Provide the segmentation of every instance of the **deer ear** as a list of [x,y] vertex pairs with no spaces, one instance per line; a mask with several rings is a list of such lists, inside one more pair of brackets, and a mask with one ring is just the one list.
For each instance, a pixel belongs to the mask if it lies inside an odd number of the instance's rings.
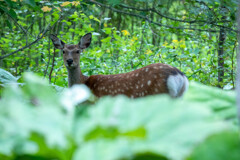
[[50,36],[50,40],[51,39],[53,43],[55,48],[58,49],[63,49],[65,44],[62,40],[61,40],[55,35],[51,34]]
[[92,35],[91,33],[88,33],[82,37],[80,42],[78,43],[80,44],[78,44],[81,49],[84,49],[89,47],[91,43]]

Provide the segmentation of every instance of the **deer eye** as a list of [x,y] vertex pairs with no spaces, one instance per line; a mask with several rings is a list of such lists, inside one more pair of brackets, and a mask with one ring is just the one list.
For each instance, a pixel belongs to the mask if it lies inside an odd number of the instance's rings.
[[65,51],[63,51],[63,54],[65,54]]
[[80,52],[81,51],[77,50],[76,53],[79,54]]

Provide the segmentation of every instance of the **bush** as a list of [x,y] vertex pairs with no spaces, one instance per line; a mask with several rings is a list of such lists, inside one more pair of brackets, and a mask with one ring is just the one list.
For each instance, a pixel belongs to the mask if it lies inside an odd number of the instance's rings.
[[39,77],[29,73],[24,76],[24,86],[12,85],[5,88],[0,103],[0,159],[38,159],[45,160],[49,159],[102,160],[125,159],[132,160],[151,159],[196,160],[201,159],[208,160],[238,160],[240,156],[239,150],[240,146],[236,123],[236,105],[234,92],[230,91],[224,91],[192,82],[190,84],[190,88],[184,98],[174,100],[165,95],[158,95],[135,99],[130,99],[124,96],[110,97],[103,97],[93,104],[88,101],[83,103],[90,95],[88,89],[83,86],[78,86],[58,92]]

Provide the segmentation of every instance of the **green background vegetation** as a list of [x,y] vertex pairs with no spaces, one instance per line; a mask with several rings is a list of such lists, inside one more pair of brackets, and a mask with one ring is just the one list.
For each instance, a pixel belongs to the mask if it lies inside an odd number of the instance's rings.
[[[90,47],[81,55],[81,68],[86,75],[99,74],[113,74],[131,71],[149,64],[159,62],[169,64],[178,68],[186,74],[189,79],[213,86],[229,89],[235,88],[236,52],[236,43],[237,45],[235,18],[237,1],[213,1],[209,0],[199,1],[176,1],[172,0],[158,1],[146,1],[142,0],[136,1],[110,1],[101,3],[94,1],[74,1],[70,3],[58,1],[37,1],[30,0],[13,2],[9,0],[0,2],[1,20],[0,40],[1,54],[0,66],[10,72],[15,76],[21,76],[23,72],[29,71],[34,72],[49,79],[49,83],[61,86],[67,86],[67,72],[63,65],[61,54],[58,50],[54,52],[54,48],[51,43],[49,37],[49,32],[58,35],[64,42],[76,44],[85,33],[93,32],[93,42]],[[6,56],[23,47],[30,45],[25,49],[8,56]],[[135,9],[128,7],[133,5]],[[115,10],[123,12],[124,13],[115,12]],[[29,44],[38,40],[32,45]],[[111,7],[106,9],[104,6]],[[128,15],[133,13],[135,16]]]

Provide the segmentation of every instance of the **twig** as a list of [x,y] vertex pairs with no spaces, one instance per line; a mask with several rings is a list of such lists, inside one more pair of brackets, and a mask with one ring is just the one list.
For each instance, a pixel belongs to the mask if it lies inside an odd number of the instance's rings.
[[[50,37],[49,40],[48,47],[49,57],[48,55],[49,59],[44,73],[44,78],[45,78],[47,73],[50,62],[51,55],[50,57],[51,54],[50,49]],[[55,22],[55,24],[51,27],[54,28],[56,24],[59,26],[60,21],[66,16],[61,14],[57,22]],[[51,71],[50,72],[49,78],[50,78],[49,84],[51,81],[51,76],[54,65],[54,61],[53,64]],[[53,61],[55,58],[55,50],[54,48],[54,52]]]
[[20,51],[22,51],[27,48],[28,48],[39,41],[40,40],[44,37],[47,31],[51,28],[49,23],[48,25],[44,31],[43,32],[41,36],[39,38],[40,32],[38,36],[37,35],[38,38],[36,40],[29,44],[24,46],[24,47],[21,48],[13,52],[6,55],[0,57],[0,59],[3,59],[12,55]]
[[54,66],[55,61],[55,57],[56,53],[55,52],[55,47],[54,49],[53,58],[52,62],[52,66],[49,74],[49,83],[51,83],[51,77]]
[[57,23],[62,20],[63,16],[61,14],[59,18],[51,27],[49,22],[48,26],[47,26],[43,31],[41,36],[40,37],[41,32],[39,33],[37,37],[38,37],[36,40],[29,44],[28,44],[21,48],[13,52],[6,55],[0,57],[0,59],[3,59],[16,53],[20,51],[22,51],[27,48],[28,48],[39,41],[40,40],[44,37],[47,32],[48,31],[56,25],[56,23]]
[[[170,17],[163,14],[158,11],[153,7],[154,8],[146,8],[142,9],[133,7],[132,6],[128,6],[120,4],[119,6],[123,8],[137,10],[137,11],[148,12],[150,11],[155,13],[162,17],[163,17],[167,19],[180,22],[189,23],[206,23],[213,24],[214,26],[214,22],[212,21],[197,20],[193,20],[187,21],[189,20],[183,20]],[[229,21],[219,21],[220,24],[220,22],[222,23],[231,22]]]
[[26,35],[27,33],[27,31],[17,22],[15,18],[13,18],[9,13],[5,13],[15,22],[13,23],[17,23],[15,24],[20,27],[23,31]]
[[44,74],[44,78],[46,77],[47,71],[49,66],[50,60],[51,55],[50,57],[51,54],[50,49],[50,39],[49,37],[48,46],[48,53],[49,53],[48,57],[48,61]]
[[[101,3],[93,0],[89,0],[89,1],[102,7],[104,7],[114,11],[120,13],[132,16],[136,16],[135,17],[143,19],[149,22],[150,23],[160,26],[172,29],[187,30],[195,30],[199,31],[214,32],[219,32],[219,30],[207,29],[192,28],[182,27],[175,27],[167,25],[162,24],[149,19],[148,17],[140,15],[130,12],[126,12],[122,10],[117,9],[107,5]],[[238,31],[228,28],[227,29],[229,30],[237,32]],[[166,16],[165,16],[165,18],[170,18]],[[223,28],[226,28],[224,25]],[[146,9],[144,10],[148,10],[150,9]],[[174,19],[172,18],[171,18],[172,20]],[[218,27],[220,26],[218,25],[217,25]]]

